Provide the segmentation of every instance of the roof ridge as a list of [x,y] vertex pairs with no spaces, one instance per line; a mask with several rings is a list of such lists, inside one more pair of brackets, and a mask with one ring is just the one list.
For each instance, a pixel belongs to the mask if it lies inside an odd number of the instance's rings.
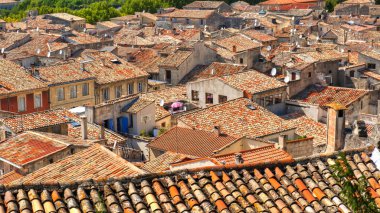
[[264,146],[251,149],[244,150],[240,151],[232,152],[224,154],[220,154],[212,156],[215,157],[213,158],[228,156],[228,155],[232,155],[236,153],[244,153],[254,151],[265,150],[271,148],[275,148],[275,144],[272,144]]

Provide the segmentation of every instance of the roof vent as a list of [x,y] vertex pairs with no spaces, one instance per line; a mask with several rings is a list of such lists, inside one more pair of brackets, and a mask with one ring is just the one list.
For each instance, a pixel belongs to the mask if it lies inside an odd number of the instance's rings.
[[247,108],[251,110],[256,110],[256,107],[251,104],[249,104],[245,106],[247,107]]

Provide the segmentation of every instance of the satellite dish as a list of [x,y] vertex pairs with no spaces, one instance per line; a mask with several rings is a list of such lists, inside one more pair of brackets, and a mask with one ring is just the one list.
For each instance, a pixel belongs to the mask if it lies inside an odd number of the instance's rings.
[[293,22],[295,19],[294,15],[292,18]]
[[84,27],[83,32],[86,32],[87,29],[85,28]]
[[164,105],[164,100],[162,98],[159,103],[159,104],[162,108]]
[[298,36],[300,37],[298,38],[302,38],[302,34]]
[[316,40],[319,40],[321,38],[318,36],[317,35]]
[[42,50],[38,49],[36,51],[37,54],[40,54],[40,51]]
[[19,33],[19,30],[17,30],[16,33]]
[[284,79],[284,82],[287,83],[291,80],[290,79],[287,75]]
[[5,49],[6,48],[1,48],[1,53],[4,53]]
[[344,49],[341,49],[340,52],[343,53],[344,53]]
[[271,76],[275,76],[277,72],[276,68],[272,68],[271,72]]
[[107,37],[107,34],[105,34],[104,37]]
[[62,55],[63,53],[62,49],[61,51],[60,49],[59,54]]
[[351,20],[349,21],[348,22],[349,25],[354,25],[354,21]]
[[39,31],[39,27],[37,27],[36,29],[37,33]]
[[51,52],[49,51],[47,55],[47,57],[50,57],[51,56]]
[[266,47],[267,51],[269,51],[273,48],[270,46],[268,46]]

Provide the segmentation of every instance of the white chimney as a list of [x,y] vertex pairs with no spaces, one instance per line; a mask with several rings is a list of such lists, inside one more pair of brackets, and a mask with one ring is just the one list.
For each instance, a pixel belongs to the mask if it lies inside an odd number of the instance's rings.
[[286,147],[287,149],[286,144],[287,136],[285,135],[280,135],[279,138],[278,142],[279,148],[285,151],[286,151]]
[[87,118],[88,117],[84,116],[79,117],[81,118],[81,135],[83,140],[84,140],[88,139],[88,135],[87,122]]
[[214,126],[214,128],[213,132],[215,135],[216,136],[220,136],[221,134],[221,127],[219,126]]

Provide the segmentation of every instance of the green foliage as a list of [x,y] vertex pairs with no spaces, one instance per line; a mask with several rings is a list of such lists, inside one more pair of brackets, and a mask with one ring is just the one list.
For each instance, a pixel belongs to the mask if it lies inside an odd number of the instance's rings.
[[325,9],[329,12],[333,12],[335,7],[337,4],[337,0],[326,0],[325,3]]
[[349,164],[346,157],[343,153],[340,153],[334,165],[332,166],[334,178],[339,182],[342,187],[342,191],[340,194],[341,199],[355,212],[360,213],[379,213],[380,209],[378,209],[374,200],[371,196],[369,190],[368,191],[369,186],[367,181],[365,177],[361,176],[358,180],[355,177],[353,170]]

